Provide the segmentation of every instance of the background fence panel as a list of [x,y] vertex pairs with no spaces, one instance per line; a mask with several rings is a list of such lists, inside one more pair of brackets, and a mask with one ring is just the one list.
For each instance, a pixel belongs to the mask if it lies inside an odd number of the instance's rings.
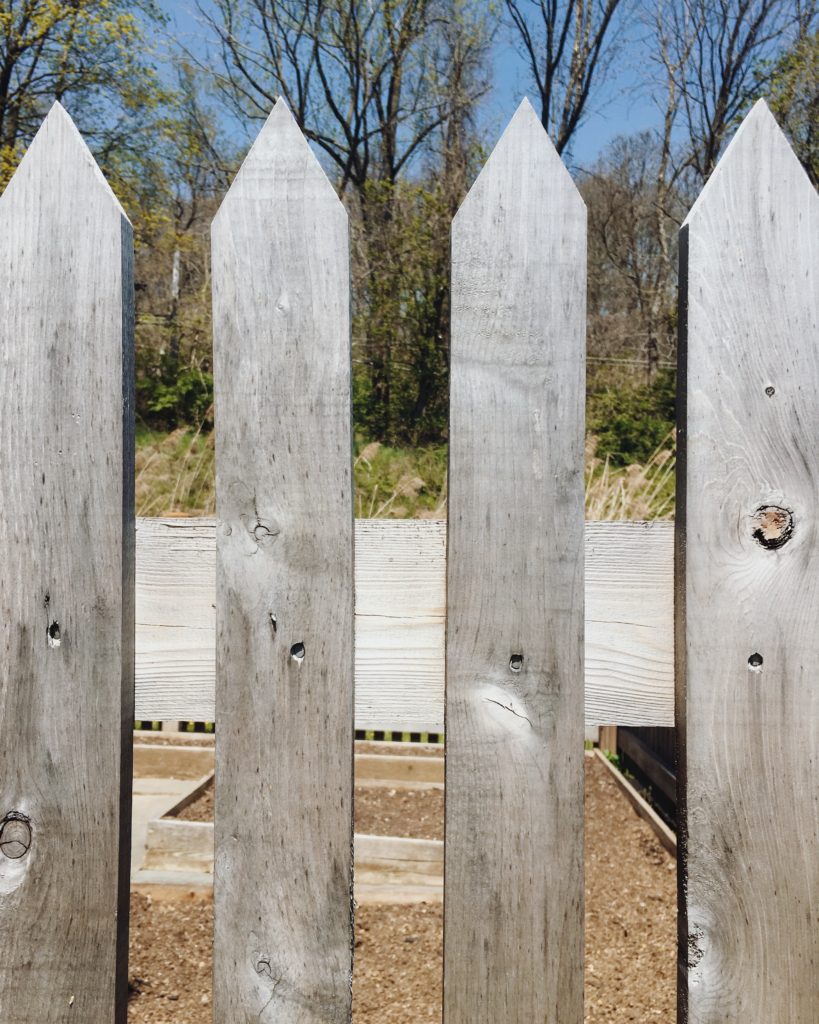
[[530,105],[524,100],[455,218],[452,241],[452,331],[448,569],[444,1011],[446,1024],[558,1024],[580,1024],[583,1016],[583,461],[586,224],[584,204]]
[[681,270],[681,464],[679,477],[678,578],[679,725],[682,743],[681,772],[686,803],[680,816],[683,875],[681,879],[680,1020],[700,1024],[769,1024],[774,1021],[809,1024],[816,1020],[819,959],[819,790],[816,773],[819,760],[819,520],[819,199],[764,103],[759,103],[743,124],[683,226]]
[[134,611],[133,320],[132,235],[128,221],[66,112],[55,104],[0,200],[0,605],[4,642],[0,665],[0,1019],[6,1024],[48,1024],[72,1019],[88,1024],[126,1022]]
[[215,855],[215,1019],[227,1022],[347,1022],[350,1010],[351,937],[353,716],[353,551],[348,232],[346,213],[284,103],[279,100],[222,204],[213,227],[214,326],[217,444],[217,708]]
[[[355,695],[357,728],[428,732],[444,731],[445,521],[370,519],[355,521],[356,580]],[[588,522],[585,531],[586,614],[585,631],[585,724],[674,725],[673,632],[673,523],[657,522]],[[215,522],[211,519],[142,519],[137,521],[137,612],[136,717],[143,720],[187,719],[214,720],[215,632]]]

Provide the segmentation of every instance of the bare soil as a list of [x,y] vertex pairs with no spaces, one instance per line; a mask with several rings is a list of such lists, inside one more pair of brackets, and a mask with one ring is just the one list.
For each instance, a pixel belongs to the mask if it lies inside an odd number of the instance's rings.
[[[672,1024],[675,1018],[676,864],[659,843],[649,826],[636,816],[601,763],[586,758],[586,1024]],[[211,985],[212,899],[197,894],[176,900],[156,899],[134,892],[132,904],[129,1024],[212,1024]],[[441,1019],[442,906],[422,904],[411,906],[364,905],[357,910],[354,982],[354,1024],[414,1024]],[[433,790],[405,791],[358,787],[356,830],[387,834],[410,834],[440,837],[443,825],[442,792]],[[399,820],[407,827],[396,833]]]
[[[431,839],[443,839],[443,815],[444,797],[443,790],[427,789],[412,790],[384,787],[358,786],[355,790],[355,829],[357,833]],[[181,810],[177,816],[179,820],[205,822],[214,821],[214,790],[211,784],[196,800]]]
[[215,793],[212,781],[198,798],[181,810],[176,816],[177,820],[182,820],[200,822],[212,822],[214,818],[214,797]]

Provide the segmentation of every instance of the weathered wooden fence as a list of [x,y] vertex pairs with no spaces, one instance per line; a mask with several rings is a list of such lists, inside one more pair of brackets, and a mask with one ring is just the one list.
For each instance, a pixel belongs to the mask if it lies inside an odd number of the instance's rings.
[[445,523],[352,522],[348,239],[345,213],[285,106],[279,102],[250,152],[213,226],[218,521],[133,520],[133,323],[130,225],[65,112],[55,105],[0,202],[0,595],[5,641],[0,661],[0,1020],[5,1024],[123,1024],[126,1014],[130,745],[135,703],[138,717],[217,719],[215,1021],[348,1022],[351,1008],[353,726],[447,731],[445,1024],[580,1024],[583,1014],[582,733],[587,724],[672,725],[681,731],[680,1021],[701,1024],[815,1024],[819,999],[819,690],[814,679],[819,657],[819,200],[764,104],[748,116],[681,231],[678,524],[582,523],[586,211],[529,104],[520,107],[453,224],[453,306],[449,537]]

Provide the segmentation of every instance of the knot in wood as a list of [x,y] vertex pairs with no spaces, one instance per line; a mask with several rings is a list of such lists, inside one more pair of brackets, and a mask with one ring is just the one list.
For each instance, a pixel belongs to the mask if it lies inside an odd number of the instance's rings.
[[253,529],[253,534],[257,542],[262,542],[276,536],[279,532],[277,527],[273,524],[258,522]]
[[767,549],[775,549],[781,547],[791,538],[793,531],[793,517],[791,511],[783,507],[774,505],[761,506],[753,513],[752,518],[754,525],[752,536],[760,545]]
[[272,979],[272,970],[270,958],[266,956],[261,956],[258,960],[255,966],[256,973],[260,975],[265,975]]
[[11,811],[0,822],[0,853],[9,859],[20,859],[27,854],[31,846],[32,834],[29,818],[19,812]]
[[257,512],[252,515],[245,515],[241,517],[247,532],[251,536],[257,547],[265,547],[275,542],[280,534],[280,527],[278,523],[273,517],[261,515]]

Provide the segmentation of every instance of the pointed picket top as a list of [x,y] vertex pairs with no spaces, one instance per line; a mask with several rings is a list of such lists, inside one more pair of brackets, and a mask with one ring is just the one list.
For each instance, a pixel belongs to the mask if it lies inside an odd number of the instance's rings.
[[[214,911],[214,1019],[221,1020],[275,1019],[279,1024],[350,1019],[352,841],[353,647],[353,579],[349,236],[346,212],[285,103],[279,99],[255,141],[220,208],[212,228],[213,332],[217,475],[216,704],[220,727],[216,751]],[[265,780],[263,800],[248,779]],[[280,879],[287,879],[288,898],[282,901]]]
[[816,201],[816,191],[773,114],[764,99],[759,99],[742,122],[682,224],[687,226],[725,190],[737,193],[737,199],[742,199],[741,190],[746,202],[754,207],[766,197],[769,202],[783,201],[794,205],[802,201]]
[[[452,229],[449,493],[447,576],[446,806],[444,1016],[449,1024],[487,1024],[499,1020],[576,1024],[583,1018],[582,736],[583,732],[583,437],[586,265],[586,212],[581,197],[529,102],[522,102],[461,207]],[[474,780],[480,778],[480,800],[475,797]],[[560,948],[560,957],[542,954]]]
[[70,173],[72,184],[72,193],[64,195],[66,200],[78,198],[77,187],[81,182],[87,193],[86,198],[95,195],[104,195],[110,199],[121,216],[130,223],[124,209],[104,176],[86,143],[71,117],[59,101],[55,101],[36,134],[5,190],[0,196],[0,202],[9,201],[23,182],[31,175],[37,174],[47,181],[53,181],[53,187],[59,188]]
[[[676,642],[679,666],[676,711],[680,735],[679,778],[681,793],[680,1005],[685,1019],[697,1022],[815,1020],[819,932],[805,911],[816,893],[815,851],[803,822],[810,816],[819,743],[815,722],[816,623],[819,618],[819,558],[817,509],[819,394],[816,341],[819,305],[819,197],[763,100],[745,119],[683,225],[680,249],[680,322],[678,530],[676,577],[679,594]],[[778,755],[776,786],[771,786],[760,739]],[[775,948],[775,972],[757,970]]]
[[456,220],[488,191],[500,191],[513,199],[531,184],[548,180],[566,202],[585,205],[567,169],[528,98],[524,98],[495,146],[456,214]]
[[286,194],[288,182],[296,183],[306,202],[330,195],[336,199],[340,210],[344,207],[284,99],[279,97],[247,154],[217,212],[215,220],[219,218],[222,210],[234,200],[250,198],[256,200],[277,199]]
[[[13,808],[25,819],[22,836],[31,849],[18,859],[0,856],[0,1019],[35,1024],[69,1012],[86,1024],[105,1024],[126,1020],[134,633],[134,428],[132,227],[65,109],[54,103],[0,201],[0,616],[14,642],[0,661],[0,815]],[[10,920],[25,921],[25,927],[9,928]]]

